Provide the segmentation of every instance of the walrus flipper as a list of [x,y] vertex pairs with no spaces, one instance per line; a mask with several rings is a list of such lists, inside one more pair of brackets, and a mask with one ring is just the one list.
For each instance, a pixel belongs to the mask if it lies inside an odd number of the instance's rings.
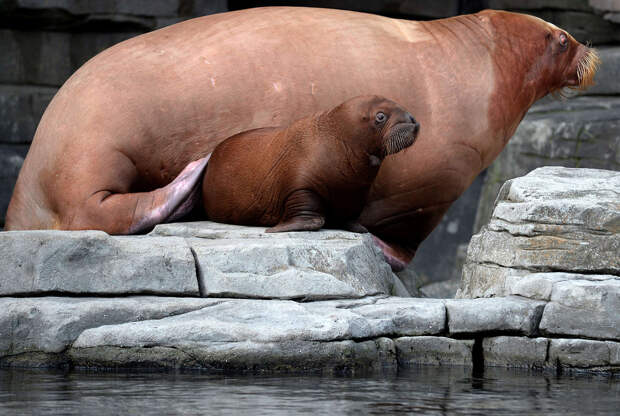
[[200,186],[202,176],[210,156],[189,163],[173,181],[167,185],[149,192],[127,193],[117,193],[104,190],[94,193],[76,215],[71,216],[71,221],[60,228],[73,230],[88,229],[102,230],[110,234],[133,234],[147,231],[157,224],[175,220],[190,212],[199,199]]
[[145,231],[160,223],[171,222],[179,219],[188,214],[199,200],[200,188],[200,182],[209,159],[211,155],[210,154],[204,158],[189,163],[171,183],[163,187],[142,195],[138,194],[142,198],[148,200],[149,204],[144,208],[141,207],[141,201],[139,201],[130,227],[128,233],[133,234]]
[[285,205],[283,218],[277,225],[266,230],[269,233],[295,231],[312,231],[319,230],[325,223],[325,218],[323,214],[321,198],[313,191],[306,189],[301,189],[291,193],[287,199]]

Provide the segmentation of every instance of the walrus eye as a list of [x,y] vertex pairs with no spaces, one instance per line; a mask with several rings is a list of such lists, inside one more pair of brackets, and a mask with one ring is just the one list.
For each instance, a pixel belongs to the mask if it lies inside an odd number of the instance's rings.
[[559,41],[560,45],[562,48],[566,48],[568,44],[568,39],[565,33],[560,33],[559,37]]
[[377,123],[382,123],[386,120],[386,116],[383,112],[379,112],[376,114],[376,118],[375,118]]

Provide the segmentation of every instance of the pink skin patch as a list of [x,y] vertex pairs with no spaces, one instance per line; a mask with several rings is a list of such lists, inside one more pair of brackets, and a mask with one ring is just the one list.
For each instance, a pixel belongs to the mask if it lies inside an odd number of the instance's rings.
[[137,219],[130,229],[130,233],[138,233],[154,226],[157,224],[177,220],[190,212],[198,201],[200,180],[210,158],[211,154],[188,164],[178,176],[169,184],[152,192],[160,196],[152,199],[164,201],[148,210],[142,217]]
[[387,243],[382,240],[376,236],[372,235],[374,243],[382,250],[384,257],[386,261],[391,267],[393,272],[398,272],[403,270],[408,264],[411,259],[406,260],[402,258],[403,256]]

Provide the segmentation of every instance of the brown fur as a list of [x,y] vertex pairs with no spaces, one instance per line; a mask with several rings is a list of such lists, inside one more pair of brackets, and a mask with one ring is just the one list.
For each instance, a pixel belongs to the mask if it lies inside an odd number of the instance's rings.
[[[351,99],[331,110],[302,119],[285,128],[268,128],[253,130],[233,136],[218,145],[211,156],[203,182],[203,203],[208,218],[215,221],[238,224],[272,226],[270,232],[319,229],[326,222],[331,226],[353,228],[363,207],[367,193],[379,169],[381,160],[388,155],[396,153],[413,144],[418,128],[412,116],[394,102],[375,96],[362,96]],[[386,115],[385,121],[379,123],[375,118],[378,113]]]

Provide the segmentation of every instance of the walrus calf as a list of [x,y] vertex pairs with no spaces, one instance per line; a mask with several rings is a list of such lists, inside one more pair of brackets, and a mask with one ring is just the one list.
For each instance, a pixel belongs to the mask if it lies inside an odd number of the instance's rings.
[[324,224],[361,232],[366,230],[356,221],[364,205],[366,196],[384,158],[400,151],[413,144],[419,130],[419,125],[411,114],[394,102],[379,96],[360,96],[349,100],[330,110],[301,119],[284,128],[261,128],[238,134],[227,139],[216,147],[209,160],[202,186],[204,207],[208,218],[215,221],[238,224],[272,226],[267,232],[319,230]]

